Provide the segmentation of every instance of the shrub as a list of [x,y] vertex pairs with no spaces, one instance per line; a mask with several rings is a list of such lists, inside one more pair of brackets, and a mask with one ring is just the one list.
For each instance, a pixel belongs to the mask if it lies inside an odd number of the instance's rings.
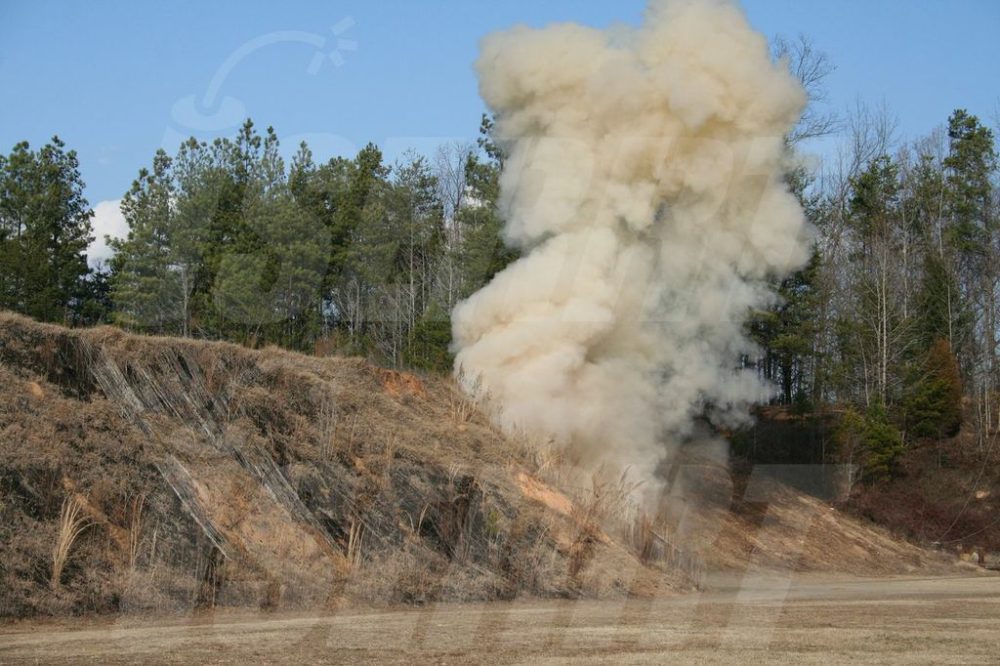
[[905,401],[907,431],[915,437],[931,437],[940,438],[954,436],[959,432],[962,420],[962,389],[960,373],[955,357],[947,340],[939,339],[929,349],[920,370],[909,388]]
[[849,464],[858,464],[861,469],[860,477],[869,480],[889,476],[895,471],[897,460],[904,450],[901,432],[890,420],[885,407],[880,404],[873,404],[864,415],[851,408],[846,411],[837,430],[836,436],[842,459]]
[[423,370],[446,372],[450,370],[453,364],[453,358],[449,350],[451,342],[451,321],[449,315],[434,303],[416,324],[410,334],[407,349],[405,355],[405,361],[411,367]]
[[897,460],[904,450],[902,436],[899,430],[889,419],[888,414],[884,406],[876,403],[868,409],[864,422],[864,439],[867,452],[867,458],[865,468],[865,476],[879,478],[890,476],[895,470]]

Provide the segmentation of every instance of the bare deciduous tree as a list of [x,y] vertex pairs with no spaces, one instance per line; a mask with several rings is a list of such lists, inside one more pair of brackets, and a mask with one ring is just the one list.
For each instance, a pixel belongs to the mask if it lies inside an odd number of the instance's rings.
[[807,93],[808,103],[797,126],[788,138],[790,143],[794,144],[810,139],[829,135],[834,133],[840,129],[841,121],[835,112],[822,109],[827,100],[826,79],[836,68],[826,53],[817,49],[809,38],[800,34],[795,40],[789,40],[780,36],[772,39],[772,57],[776,60],[785,60],[791,72],[799,81]]

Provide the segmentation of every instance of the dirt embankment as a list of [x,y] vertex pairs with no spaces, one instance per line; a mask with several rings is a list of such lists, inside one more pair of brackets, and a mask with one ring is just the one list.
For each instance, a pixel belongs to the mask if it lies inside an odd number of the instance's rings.
[[779,486],[763,500],[748,499],[719,465],[686,465],[685,493],[667,497],[665,513],[646,523],[615,493],[558,482],[573,477],[523,441],[505,438],[446,380],[383,370],[358,359],[308,357],[275,349],[253,351],[225,343],[134,336],[115,329],[67,330],[0,313],[0,617],[97,612],[176,612],[199,607],[328,608],[354,602],[378,603],[508,599],[518,596],[607,597],[664,595],[693,588],[706,570],[761,568],[901,572],[945,566],[932,555],[833,511],[823,503]]
[[[911,438],[893,466],[892,474],[884,477],[858,479],[862,474],[856,472],[849,492],[844,492],[838,505],[845,511],[883,526],[918,543],[931,545],[986,567],[1000,568],[1000,431],[978,431],[970,403],[965,405],[966,418],[959,433],[947,438]],[[849,468],[864,460],[864,451],[841,450],[841,419],[845,410],[829,408],[820,413],[798,413],[785,407],[771,406],[757,409],[755,425],[734,437],[734,451],[743,463],[756,469],[776,463],[797,463],[805,467]]]

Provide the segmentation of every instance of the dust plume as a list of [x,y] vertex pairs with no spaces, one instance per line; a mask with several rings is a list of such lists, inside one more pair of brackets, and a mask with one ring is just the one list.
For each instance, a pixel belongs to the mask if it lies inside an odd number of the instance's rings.
[[770,394],[752,373],[737,371],[741,354],[752,349],[741,328],[749,310],[770,302],[765,277],[790,271],[807,259],[808,234],[801,209],[782,181],[789,160],[783,138],[799,118],[806,95],[782,63],[772,64],[765,39],[750,28],[740,9],[725,1],[652,1],[641,27],[600,30],[567,23],[536,30],[521,26],[485,37],[477,66],[482,96],[496,115],[496,138],[508,155],[500,178],[506,241],[523,249],[525,255],[453,311],[456,371],[466,390],[488,398],[501,425],[565,444],[589,467],[608,462],[629,469],[636,480],[650,479],[670,450],[692,433],[696,420],[705,415],[718,425],[744,418],[747,405]]

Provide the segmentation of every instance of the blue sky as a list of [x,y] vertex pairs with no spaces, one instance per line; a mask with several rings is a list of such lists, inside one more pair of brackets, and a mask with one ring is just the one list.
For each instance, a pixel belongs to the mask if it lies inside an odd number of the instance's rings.
[[[242,113],[277,129],[288,152],[300,138],[308,138],[318,157],[352,153],[371,139],[382,145],[390,159],[408,145],[429,152],[441,139],[474,138],[482,108],[472,67],[481,35],[520,22],[538,26],[567,19],[597,26],[640,21],[644,0],[594,1],[473,0],[288,2],[161,2],[5,0],[0,5],[0,151],[25,138],[37,146],[56,132],[79,153],[90,203],[119,198],[159,146],[173,150],[179,136],[231,134]],[[746,0],[743,4],[753,25],[767,36],[806,34],[838,66],[829,83],[831,105],[840,110],[858,99],[887,105],[899,118],[901,135],[914,138],[944,121],[953,108],[961,106],[992,121],[1000,95],[1000,2],[993,0],[836,0]]]

